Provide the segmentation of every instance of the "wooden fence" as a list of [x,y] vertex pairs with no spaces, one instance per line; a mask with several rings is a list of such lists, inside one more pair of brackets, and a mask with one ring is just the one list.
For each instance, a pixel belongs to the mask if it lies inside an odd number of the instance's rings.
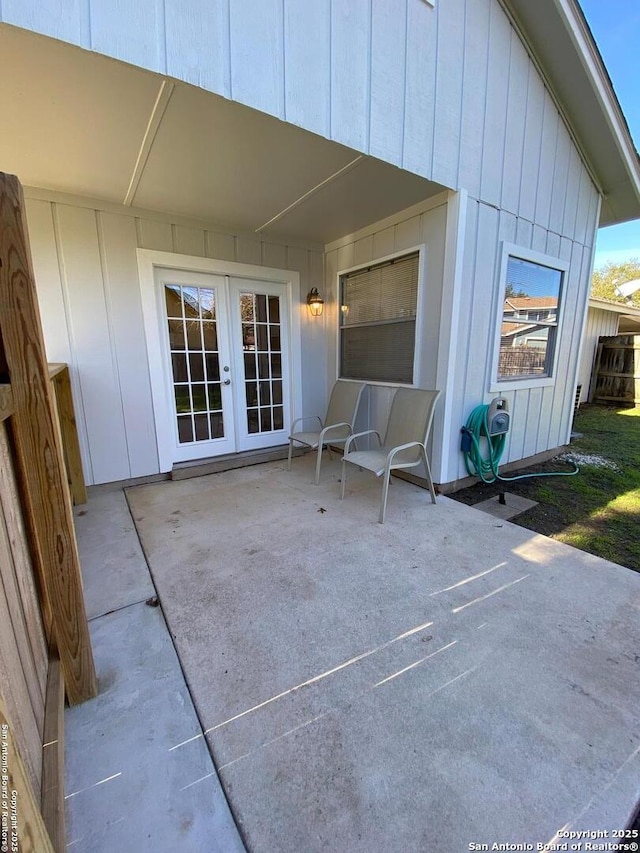
[[52,381],[46,361],[25,222],[22,190],[17,178],[0,173],[0,739],[3,785],[0,807],[2,845],[22,851],[64,851],[63,715],[64,695],[72,705],[92,697],[98,691],[82,591],[81,576],[73,523],[70,482],[77,501],[84,497],[71,400],[67,368],[54,369]]
[[597,402],[608,402],[640,406],[640,335],[618,335],[599,338],[592,378],[592,399]]
[[522,346],[517,347],[501,346],[499,354],[499,376],[502,378],[510,376],[525,376],[545,373],[546,367],[546,349]]

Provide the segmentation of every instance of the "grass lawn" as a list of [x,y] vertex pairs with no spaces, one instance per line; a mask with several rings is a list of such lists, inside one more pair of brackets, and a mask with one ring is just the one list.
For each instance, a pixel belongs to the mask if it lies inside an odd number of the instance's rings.
[[[502,491],[507,491],[538,501],[538,506],[514,519],[519,525],[640,572],[640,409],[618,409],[587,404],[579,409],[574,422],[574,430],[583,436],[571,443],[571,452],[586,458],[587,462],[578,462],[581,472],[573,477],[549,477],[486,485],[479,483],[449,496],[468,504],[475,504]],[[535,472],[570,469],[569,465],[558,459],[524,470]],[[597,457],[592,461],[605,460],[599,464],[588,464],[588,457]]]

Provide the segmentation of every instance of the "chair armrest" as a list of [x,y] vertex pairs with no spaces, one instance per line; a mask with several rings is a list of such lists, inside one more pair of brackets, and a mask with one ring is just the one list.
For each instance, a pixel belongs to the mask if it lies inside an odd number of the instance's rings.
[[358,438],[367,435],[376,434],[380,446],[382,444],[380,434],[377,430],[368,430],[357,433],[351,435],[347,440],[345,444],[344,451],[344,457],[348,454],[351,444]]
[[391,461],[396,454],[401,451],[415,447],[425,447],[420,442],[415,441],[400,445],[395,447],[390,450],[387,456],[387,465],[391,464]]
[[322,429],[322,419],[318,416],[305,416],[307,417],[296,418],[293,422],[290,428],[290,433],[293,434],[295,430],[296,425],[305,421],[314,419],[317,420]]
[[320,441],[324,440],[325,435],[335,429],[347,427],[351,432],[351,425],[346,422],[341,422],[339,423],[331,424],[322,428],[320,435]]

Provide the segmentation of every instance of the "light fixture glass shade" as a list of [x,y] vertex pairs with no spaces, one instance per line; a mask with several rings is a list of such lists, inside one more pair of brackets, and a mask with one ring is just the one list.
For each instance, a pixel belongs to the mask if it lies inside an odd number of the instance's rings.
[[317,287],[312,287],[307,296],[307,303],[312,316],[320,316],[323,312],[324,301],[320,296]]

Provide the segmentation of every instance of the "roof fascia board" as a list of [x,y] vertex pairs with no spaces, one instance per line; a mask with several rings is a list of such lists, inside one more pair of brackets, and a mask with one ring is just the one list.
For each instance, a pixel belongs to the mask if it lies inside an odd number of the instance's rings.
[[629,129],[602,58],[583,14],[576,4],[574,0],[554,0],[556,6],[564,17],[573,40],[596,87],[597,94],[611,130],[614,135],[620,151],[626,163],[630,176],[635,174],[637,184],[640,184],[640,168],[636,151],[630,135]]
[[597,297],[590,297],[589,302],[589,307],[596,309],[610,311],[614,313],[636,317],[640,317],[640,308],[622,303],[615,303],[605,299],[601,299]]
[[[582,68],[595,102],[599,108],[601,126],[607,130],[620,158],[620,166],[626,174],[629,188],[636,200],[636,207],[640,210],[640,160],[607,71],[584,16],[576,0],[537,0],[532,3],[527,0],[498,0],[526,47],[535,66],[542,78],[580,154],[590,176],[603,199],[609,197],[598,175],[598,154],[594,150],[590,155],[587,147],[581,141],[585,130],[579,131],[577,125],[563,106],[563,100],[534,44],[528,33],[528,25],[537,17],[542,27],[549,24],[550,16],[555,12],[557,32],[562,33],[575,52],[574,56]],[[608,188],[613,191],[615,184]]]

